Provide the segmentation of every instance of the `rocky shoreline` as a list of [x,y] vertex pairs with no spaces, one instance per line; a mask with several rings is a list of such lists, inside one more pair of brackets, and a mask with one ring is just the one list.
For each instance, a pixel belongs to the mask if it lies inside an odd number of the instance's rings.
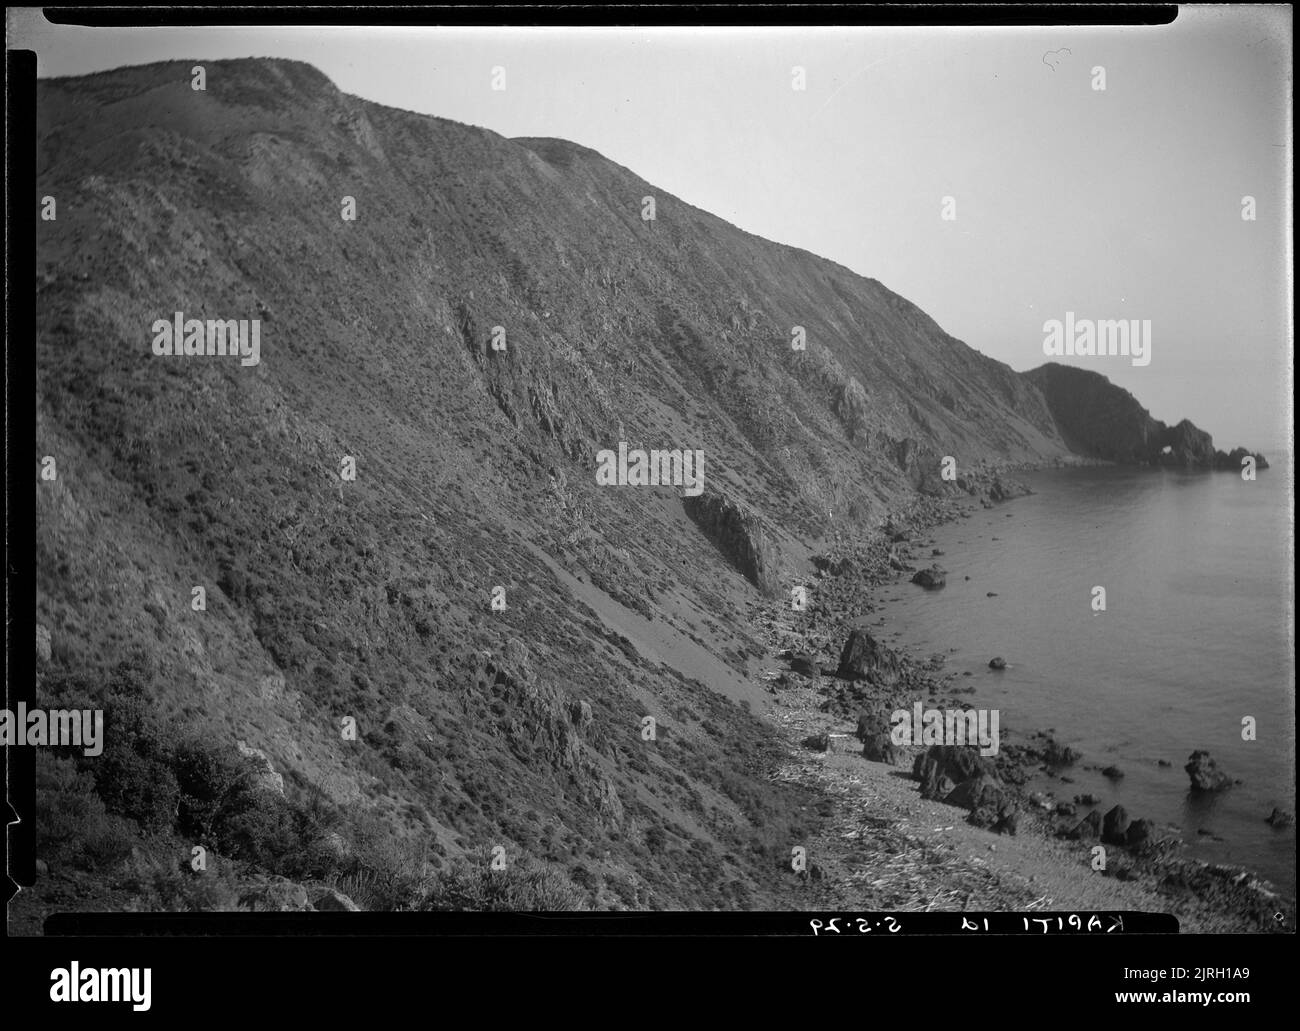
[[[984,758],[975,747],[951,745],[896,746],[890,739],[890,713],[916,704],[947,710],[968,710],[974,687],[962,686],[955,674],[941,674],[943,655],[922,661],[888,647],[863,626],[866,616],[880,611],[872,593],[881,586],[910,582],[938,590],[949,574],[928,530],[1031,492],[1001,471],[984,471],[960,482],[965,498],[919,497],[910,509],[893,515],[879,530],[835,536],[814,557],[806,607],[796,611],[786,602],[756,604],[753,616],[768,642],[772,667],[764,673],[774,721],[786,731],[792,759],[779,775],[818,790],[838,832],[810,848],[810,889],[840,904],[901,908],[975,908],[1064,910],[1103,900],[1120,907],[1174,913],[1185,930],[1287,932],[1295,928],[1295,902],[1241,867],[1207,863],[1182,856],[1183,841],[1169,829],[1087,794],[1062,801],[1026,787],[1039,771],[1057,776],[1087,758],[1059,742],[1050,731],[1013,727],[996,754]],[[1217,790],[1228,782],[1207,753],[1195,752],[1185,767],[1193,790]],[[903,877],[883,896],[871,889],[871,871],[897,875],[899,855],[911,855],[912,891]],[[945,825],[923,835],[914,833],[919,821],[936,818]],[[1048,902],[1034,893],[1049,881],[1057,889]],[[872,863],[867,838],[882,850]]]

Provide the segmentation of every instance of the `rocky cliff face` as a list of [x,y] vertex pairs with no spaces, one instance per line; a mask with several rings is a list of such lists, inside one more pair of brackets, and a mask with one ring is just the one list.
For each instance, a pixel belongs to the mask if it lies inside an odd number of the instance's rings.
[[735,501],[715,494],[708,493],[693,497],[686,497],[683,502],[686,512],[726,559],[765,595],[774,596],[782,591],[785,584],[784,576],[789,576],[789,565],[771,543],[771,535],[753,513],[744,511]]
[[[1076,454],[1123,463],[1206,469],[1241,469],[1241,458],[1250,453],[1240,447],[1229,453],[1215,450],[1211,436],[1185,419],[1171,427],[1152,417],[1129,392],[1115,385],[1098,373],[1051,362],[1022,375],[1042,392],[1062,439]],[[1253,454],[1258,468],[1268,468],[1262,455]]]

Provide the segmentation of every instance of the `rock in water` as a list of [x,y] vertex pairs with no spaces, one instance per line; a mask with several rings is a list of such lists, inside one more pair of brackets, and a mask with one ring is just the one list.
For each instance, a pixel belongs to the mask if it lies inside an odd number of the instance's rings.
[[1294,816],[1288,812],[1275,807],[1269,817],[1266,818],[1266,822],[1276,828],[1281,828],[1289,826],[1294,822]]
[[918,570],[911,578],[911,582],[919,585],[928,590],[934,590],[946,586],[946,571],[937,565],[932,565],[929,569]]
[[865,679],[882,686],[888,686],[897,682],[900,675],[900,666],[897,654],[878,642],[865,630],[855,629],[850,634],[842,650],[836,676],[851,680]]
[[1192,790],[1203,792],[1223,790],[1231,785],[1232,781],[1230,777],[1219,769],[1216,762],[1206,750],[1195,750],[1184,768],[1190,778]]
[[1003,657],[999,656],[990,660],[988,665],[990,669],[997,670],[1004,670],[1007,665],[1006,661]]
[[1071,747],[1062,745],[1055,738],[1049,738],[1042,754],[1044,762],[1051,766],[1057,767],[1071,765],[1078,761],[1081,757],[1080,753]]

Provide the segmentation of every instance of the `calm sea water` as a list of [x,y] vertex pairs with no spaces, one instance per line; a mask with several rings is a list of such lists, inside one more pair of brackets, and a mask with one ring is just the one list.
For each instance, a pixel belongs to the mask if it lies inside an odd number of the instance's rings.
[[[1180,829],[1192,857],[1250,867],[1291,896],[1295,891],[1295,828],[1277,831],[1264,821],[1275,805],[1295,813],[1294,564],[1289,462],[1280,461],[1251,484],[1236,474],[1122,469],[1083,469],[1033,473],[1020,477],[1038,493],[939,528],[932,534],[949,574],[947,588],[931,593],[905,582],[881,592],[882,598],[900,598],[884,610],[886,639],[922,654],[948,653],[947,670],[975,674],[954,682],[975,686],[974,705],[1000,709],[1003,727],[1022,732],[1054,727],[1058,738],[1084,752],[1083,763],[1117,764],[1126,776],[1115,784],[1078,766],[1073,785],[1050,780],[1034,785],[1064,798],[1090,791],[1138,816]],[[1193,749],[1208,749],[1224,770],[1245,782],[1221,794],[1193,799],[1183,766]],[[1106,612],[1090,608],[1095,584],[1106,587]],[[1242,741],[1242,720],[1254,716],[1258,739]],[[992,656],[1005,656],[1010,668],[999,673],[986,668]]]

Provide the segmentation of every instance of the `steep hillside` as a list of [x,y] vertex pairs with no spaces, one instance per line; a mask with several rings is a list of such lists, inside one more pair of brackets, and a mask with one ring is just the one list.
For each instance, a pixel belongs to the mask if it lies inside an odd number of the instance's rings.
[[[501,845],[511,862],[542,863],[591,906],[727,907],[790,905],[787,855],[811,820],[806,798],[766,780],[774,740],[748,706],[759,698],[745,675],[760,650],[746,610],[805,571],[812,542],[840,526],[877,524],[919,490],[940,493],[939,457],[952,454],[959,467],[1054,459],[1067,453],[1043,397],[1030,382],[947,335],[919,310],[881,285],[803,251],[763,241],[666,194],[592,151],[559,140],[520,140],[347,97],[311,66],[285,61],[206,62],[206,92],[191,90],[190,60],[41,83],[38,178],[59,213],[38,227],[37,456],[57,459],[57,480],[37,482],[38,619],[51,643],[40,688],[46,699],[145,697],[153,734],[195,737],[227,756],[255,747],[283,778],[285,805],[315,806],[311,833],[331,840],[358,886],[409,868],[430,876],[457,857]],[[632,447],[702,449],[707,496],[689,504],[678,488],[597,487],[596,453],[625,441]],[[180,312],[188,319],[260,319],[260,360],[153,354],[154,324]],[[267,870],[323,876],[321,866],[260,856]],[[233,830],[219,848],[252,861]],[[188,841],[197,833],[183,821],[164,828]],[[791,348],[793,327],[805,328],[807,350]],[[117,815],[149,822],[124,800]],[[60,772],[59,791],[81,790]]]
[[1258,468],[1268,468],[1263,456],[1238,448],[1229,453],[1215,450],[1211,436],[1185,419],[1172,427],[1152,417],[1129,392],[1117,386],[1098,373],[1056,363],[1048,363],[1022,375],[1042,392],[1063,441],[1077,454],[1128,464],[1166,465],[1185,468],[1241,469],[1241,458],[1252,453]]

